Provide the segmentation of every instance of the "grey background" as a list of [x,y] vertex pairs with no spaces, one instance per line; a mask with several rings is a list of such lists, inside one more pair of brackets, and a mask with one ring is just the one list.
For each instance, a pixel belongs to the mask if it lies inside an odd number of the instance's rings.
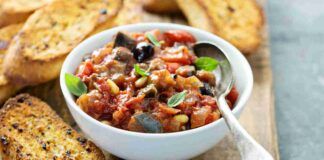
[[268,0],[267,11],[267,16],[269,24],[271,43],[271,56],[274,80],[275,92],[276,115],[279,138],[279,148],[282,160],[317,160],[324,159],[324,0]]

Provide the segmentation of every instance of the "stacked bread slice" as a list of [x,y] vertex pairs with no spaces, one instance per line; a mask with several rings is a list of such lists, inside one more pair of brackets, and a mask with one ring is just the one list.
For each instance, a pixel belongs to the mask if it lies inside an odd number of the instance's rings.
[[13,159],[11,160],[36,159],[64,159],[104,160],[105,158],[101,150],[88,140],[86,139],[65,123],[63,121],[48,105],[37,98],[24,94],[22,94],[8,100],[0,111],[0,154],[4,160]]

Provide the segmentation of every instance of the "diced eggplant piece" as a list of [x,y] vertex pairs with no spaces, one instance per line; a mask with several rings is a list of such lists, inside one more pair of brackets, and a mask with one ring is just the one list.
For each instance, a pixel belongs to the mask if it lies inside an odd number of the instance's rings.
[[96,72],[102,74],[102,72],[106,72],[107,73],[103,74],[104,76],[111,75],[118,73],[126,73],[127,68],[127,66],[128,68],[127,63],[126,63],[119,61],[109,61],[108,63],[107,61],[105,65],[97,65],[95,66]]
[[128,130],[138,132],[145,132],[144,127],[140,124],[138,123],[134,116],[132,116],[129,121],[127,126]]
[[195,75],[195,73],[196,71],[194,66],[185,65],[187,66],[182,66],[177,69],[176,72],[177,75],[180,75],[184,77],[189,77]]
[[113,48],[118,47],[124,47],[130,50],[133,50],[136,46],[136,41],[132,38],[125,34],[121,32],[118,32],[115,39]]
[[213,96],[213,89],[208,83],[204,83],[203,87],[201,87],[199,88],[200,92],[202,95],[206,95]]
[[150,133],[162,133],[163,131],[163,127],[161,123],[150,115],[151,114],[146,113],[142,113],[140,114],[134,116],[134,117],[138,124],[139,124],[144,128],[145,132]]
[[128,74],[131,70],[136,62],[136,61],[133,57],[133,56],[132,52],[128,49],[124,47],[118,47],[114,49],[113,49],[112,53],[114,57],[114,60],[117,60],[126,64],[126,68],[125,72]]
[[135,61],[134,62],[136,61],[131,57],[133,56],[132,52],[128,49],[124,47],[117,47],[113,49],[112,52],[114,60],[116,60],[127,63],[131,61]]
[[155,97],[157,94],[157,90],[154,84],[150,84],[148,85],[144,88],[139,91],[139,95],[144,94],[145,94],[146,99],[148,97]]
[[211,72],[203,70],[198,70],[200,71],[197,71],[196,75],[198,78],[199,79],[204,82],[208,83],[212,86],[215,86],[216,84],[216,79],[215,75]]
[[152,44],[145,42],[141,42],[139,43],[138,43],[136,47],[133,51],[134,54],[133,55],[135,59],[139,62],[142,62],[147,59],[153,56],[154,54],[154,46]]

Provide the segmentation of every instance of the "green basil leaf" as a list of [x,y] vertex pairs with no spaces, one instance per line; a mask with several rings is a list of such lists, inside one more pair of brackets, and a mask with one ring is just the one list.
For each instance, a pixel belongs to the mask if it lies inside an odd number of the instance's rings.
[[152,133],[161,133],[163,132],[163,128],[160,122],[155,119],[150,115],[147,113],[142,113],[140,114],[134,116],[134,117],[137,122],[138,123],[144,128],[145,132]]
[[137,63],[136,65],[135,63],[134,68],[136,73],[144,77],[149,76],[149,72],[147,71],[142,70]]
[[212,71],[217,68],[217,67],[219,63],[218,61],[212,58],[208,57],[199,57],[195,62],[195,66],[199,69],[208,71]]
[[183,91],[181,92],[176,94],[169,98],[167,104],[169,107],[175,107],[177,106],[185,100],[186,92],[187,91]]
[[83,94],[87,93],[87,87],[84,83],[79,77],[72,75],[74,74],[65,73],[65,79],[68,90],[74,95],[77,96],[81,96]]
[[160,47],[161,47],[161,44],[160,43],[152,34],[148,33],[147,32],[146,36],[155,46]]

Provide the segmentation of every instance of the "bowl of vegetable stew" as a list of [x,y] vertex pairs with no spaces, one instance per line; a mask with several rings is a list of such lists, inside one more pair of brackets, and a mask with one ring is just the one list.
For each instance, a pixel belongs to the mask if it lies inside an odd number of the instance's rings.
[[164,23],[145,23],[117,27],[100,33],[89,38],[78,45],[67,57],[62,68],[60,78],[61,88],[71,113],[83,132],[93,140],[101,148],[119,157],[127,159],[186,159],[199,155],[214,146],[228,131],[226,125],[219,112],[212,92],[218,75],[213,75],[211,71],[217,68],[218,61],[209,57],[197,57],[192,50],[192,45],[199,41],[207,41],[216,45],[226,53],[231,63],[236,80],[235,87],[227,97],[228,104],[232,107],[235,116],[239,116],[251,93],[253,81],[251,68],[242,54],[234,47],[224,40],[210,33],[187,26]]

